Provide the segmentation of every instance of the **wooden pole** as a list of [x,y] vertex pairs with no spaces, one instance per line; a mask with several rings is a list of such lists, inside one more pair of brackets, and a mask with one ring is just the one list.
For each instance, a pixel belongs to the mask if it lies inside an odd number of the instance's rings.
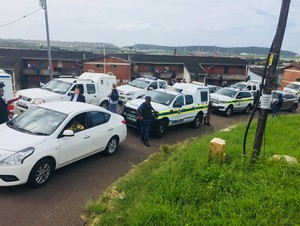
[[266,80],[264,85],[263,83],[263,93],[261,99],[261,108],[259,112],[258,124],[257,126],[253,148],[252,153],[251,160],[251,164],[256,162],[257,158],[259,157],[263,138],[267,120],[269,110],[269,106],[271,99],[271,92],[273,89],[277,89],[277,82],[278,78],[276,75],[276,70],[279,58],[282,43],[286,26],[290,3],[290,0],[282,0],[281,10],[278,24],[277,29],[270,51],[267,62],[266,61],[267,66],[266,75],[265,74]]

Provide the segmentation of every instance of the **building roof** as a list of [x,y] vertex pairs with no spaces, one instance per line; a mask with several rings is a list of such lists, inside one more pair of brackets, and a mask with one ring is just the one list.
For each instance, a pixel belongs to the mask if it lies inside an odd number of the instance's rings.
[[[15,66],[17,62],[23,59],[27,59],[46,60],[48,59],[48,51],[44,50],[38,50],[18,49],[14,49],[0,48],[0,68],[5,69],[11,69]],[[81,61],[89,59],[99,57],[104,55],[102,54],[96,54],[88,52],[84,52],[64,51],[55,51],[51,50],[51,56],[52,60],[74,61]]]
[[202,66],[207,65],[234,66],[244,66],[248,65],[247,61],[243,59],[238,58],[224,57],[208,57],[186,56],[163,55],[152,55],[134,54],[128,55],[130,54],[113,54],[111,55],[121,59],[132,61],[130,62],[134,63],[138,63],[157,64],[180,64],[185,66],[190,73],[201,74],[206,74]]

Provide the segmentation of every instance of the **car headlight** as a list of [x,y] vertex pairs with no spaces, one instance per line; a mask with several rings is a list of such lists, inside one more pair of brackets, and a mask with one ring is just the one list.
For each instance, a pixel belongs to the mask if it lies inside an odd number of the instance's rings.
[[134,95],[136,93],[133,91],[129,92],[128,91],[127,95]]
[[36,98],[35,100],[34,98],[33,104],[40,104],[45,103],[45,100],[41,98]]
[[1,161],[0,162],[0,166],[8,166],[21,165],[25,159],[31,155],[34,151],[35,149],[33,147],[29,147],[29,148],[24,149],[6,158]]

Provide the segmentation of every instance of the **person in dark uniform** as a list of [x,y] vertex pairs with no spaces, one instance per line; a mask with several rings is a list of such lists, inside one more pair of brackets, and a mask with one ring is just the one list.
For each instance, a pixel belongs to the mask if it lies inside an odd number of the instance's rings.
[[71,101],[80,102],[87,102],[85,101],[85,97],[84,95],[80,93],[80,89],[77,85],[75,88],[74,94],[73,92],[71,96]]
[[150,145],[148,141],[149,139],[150,124],[153,117],[152,110],[155,114],[155,111],[151,105],[151,98],[150,96],[146,96],[145,98],[145,102],[142,103],[137,110],[138,118],[140,119],[141,125],[141,135],[140,133],[141,142],[145,145],[149,147],[150,147]]
[[0,124],[7,122],[9,120],[8,113],[9,113],[8,110],[8,106],[5,100],[3,99],[4,91],[3,87],[5,87],[4,83],[2,82],[0,82]]

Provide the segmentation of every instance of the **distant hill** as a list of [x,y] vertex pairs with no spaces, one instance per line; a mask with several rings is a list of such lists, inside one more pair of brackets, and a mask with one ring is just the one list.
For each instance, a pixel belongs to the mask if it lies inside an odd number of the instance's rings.
[[[167,54],[172,55],[176,53],[178,55],[185,55],[208,56],[214,55],[227,56],[267,56],[269,52],[269,48],[261,47],[233,47],[229,48],[214,46],[165,46],[145,44],[138,44],[131,46],[125,46],[120,48],[115,45],[110,43],[88,42],[79,42],[51,41],[51,46],[52,50],[84,51],[96,53],[103,53],[105,48],[106,54],[113,53],[128,53],[132,52],[150,54]],[[11,39],[0,39],[0,48],[8,48],[35,49],[42,50],[47,49],[47,42],[44,40],[33,40]],[[298,54],[290,51],[282,50],[280,55],[283,57],[294,57]]]
[[[249,55],[254,56],[252,55],[263,56],[267,56],[269,52],[270,48],[260,47],[232,47],[228,48],[215,46],[183,46],[185,47],[179,46],[163,46],[155,45],[141,44],[137,44],[133,46],[129,46],[121,47],[124,49],[129,48],[132,50],[150,52],[148,51],[154,52],[152,51],[163,52],[172,52],[178,54],[182,54],[193,53],[197,55],[209,55],[213,54],[220,55],[242,55],[246,56]],[[279,54],[283,57],[294,57],[298,54],[296,52],[281,50],[281,54]]]

